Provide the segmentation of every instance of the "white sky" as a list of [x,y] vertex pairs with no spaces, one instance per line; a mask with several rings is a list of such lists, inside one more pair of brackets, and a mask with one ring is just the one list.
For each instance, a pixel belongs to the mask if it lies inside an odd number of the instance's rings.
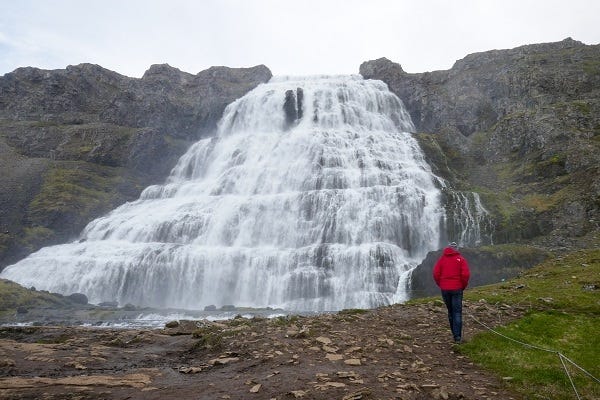
[[456,60],[474,52],[515,47],[526,44],[557,41],[570,37],[588,44],[600,44],[600,1],[594,0],[255,0],[0,0],[0,76],[22,66],[55,69],[85,62],[93,63],[128,76],[139,77],[153,64],[164,63],[194,74],[211,66],[245,67],[266,64],[275,75],[356,74],[362,61],[385,57],[400,63],[406,72],[422,72],[450,68]]

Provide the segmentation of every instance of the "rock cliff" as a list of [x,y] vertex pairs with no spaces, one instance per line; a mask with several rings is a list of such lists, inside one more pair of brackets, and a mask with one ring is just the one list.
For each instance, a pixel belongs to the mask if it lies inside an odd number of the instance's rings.
[[126,201],[136,198],[144,187],[163,180],[178,158],[194,140],[214,134],[217,123],[226,105],[271,77],[271,72],[264,66],[235,69],[215,66],[192,76],[168,65],[154,65],[139,79],[127,77],[95,65],[82,64],[52,71],[26,67],[0,77],[0,168],[3,172],[0,181],[0,269],[41,246],[61,242],[75,236],[88,221]]
[[[473,54],[457,61],[450,70],[414,74],[406,73],[401,66],[384,58],[363,63],[359,72],[366,78],[382,80],[404,101],[417,129],[416,135],[434,171],[457,189],[478,192],[493,217],[495,243],[511,243],[553,250],[562,250],[574,247],[593,247],[600,245],[600,45],[586,45],[569,38],[560,42],[529,45],[507,50],[496,50]],[[514,276],[520,269],[532,266],[532,260],[538,262],[541,256],[532,257],[529,248],[496,247],[481,249],[464,249],[481,275],[490,279],[475,284],[490,283],[503,277]],[[431,278],[431,268],[439,253],[432,252],[413,273],[411,289],[418,295],[437,293]]]
[[569,38],[560,42],[530,45],[507,50],[496,50],[468,55],[459,61],[449,70],[414,74],[406,73],[401,66],[384,58],[363,63],[359,72],[366,78],[383,80],[405,103],[417,129],[417,136],[435,172],[457,188],[479,192],[495,220],[495,242],[532,242],[548,247],[587,246],[598,239],[600,217],[600,45],[586,45]]

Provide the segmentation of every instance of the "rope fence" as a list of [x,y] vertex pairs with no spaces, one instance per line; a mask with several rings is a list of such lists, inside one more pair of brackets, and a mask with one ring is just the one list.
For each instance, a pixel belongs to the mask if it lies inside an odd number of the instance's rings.
[[567,365],[565,361],[569,363],[577,368],[597,383],[600,383],[600,379],[596,377],[558,351],[541,347],[534,345],[512,338],[501,333],[495,330],[476,318],[472,315],[469,315],[473,320],[488,330],[495,334],[508,340],[519,344],[525,347],[537,350],[551,353],[555,354],[559,357],[560,361],[578,400],[582,400],[578,392],[574,382],[568,370]]

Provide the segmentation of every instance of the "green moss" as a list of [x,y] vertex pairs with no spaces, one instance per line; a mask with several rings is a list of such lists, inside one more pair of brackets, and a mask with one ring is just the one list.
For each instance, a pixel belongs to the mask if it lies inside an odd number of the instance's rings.
[[[28,216],[31,224],[35,226],[52,226],[53,221],[47,220],[60,215],[71,215],[75,221],[80,222],[80,219],[85,219],[96,210],[103,209],[111,204],[111,200],[115,195],[115,188],[122,180],[114,171],[104,166],[104,170],[99,169],[69,168],[59,166],[49,170],[45,177],[40,191],[30,204]],[[36,228],[31,228],[36,230],[33,234],[39,235],[49,232],[43,232]]]
[[30,124],[32,125],[30,126],[38,128],[55,127],[60,125],[58,122],[54,121],[36,121]]
[[525,206],[535,209],[536,212],[542,212],[547,211],[552,209],[556,206],[549,196],[542,194],[534,193],[524,197],[523,202]]
[[582,68],[585,73],[589,75],[600,75],[600,61],[596,60],[586,60],[582,62]]
[[591,114],[592,111],[589,102],[583,101],[575,101],[571,103],[577,110],[583,114]]
[[70,305],[69,301],[59,295],[27,289],[9,280],[0,279],[0,313],[5,312],[14,312],[17,308],[22,307],[26,308],[31,307],[37,307],[60,306]]
[[290,326],[295,324],[299,321],[301,317],[296,315],[288,315],[284,316],[281,316],[270,319],[270,323],[276,326],[282,326],[280,327]]
[[238,331],[230,330],[214,325],[207,325],[196,330],[192,333],[192,337],[198,339],[191,350],[216,349],[221,349],[225,343],[225,339],[236,335]]
[[179,138],[174,137],[169,135],[165,135],[164,137],[165,141],[169,146],[170,147],[176,149],[188,149],[193,143],[193,141],[191,141]]
[[418,133],[414,135],[417,140],[422,151],[428,163],[432,168],[435,174],[451,182],[457,186],[460,182],[460,176],[458,175],[464,166],[463,157],[456,149],[450,146],[443,140],[439,134],[434,134]]
[[82,145],[76,150],[78,154],[86,154],[90,152],[94,149],[94,146],[88,144],[86,145]]
[[342,315],[357,315],[364,314],[369,312],[369,310],[363,309],[345,309],[343,310],[342,310],[337,314]]
[[40,226],[33,227],[23,227],[23,237],[22,242],[26,248],[30,251],[34,251],[40,244],[47,243],[54,237],[55,233],[53,230]]

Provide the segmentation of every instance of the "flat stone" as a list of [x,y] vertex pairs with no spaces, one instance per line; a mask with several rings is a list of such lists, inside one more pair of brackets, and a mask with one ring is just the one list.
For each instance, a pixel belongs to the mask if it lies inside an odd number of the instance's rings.
[[288,393],[295,397],[296,398],[301,398],[307,395],[307,392],[303,390],[294,390],[296,391],[291,391]]
[[335,361],[342,360],[343,358],[343,356],[341,355],[331,353],[327,353],[325,357],[329,360],[331,361]]
[[187,366],[183,366],[178,369],[178,372],[186,374],[192,374],[199,373],[207,369],[208,367],[209,366],[191,367]]
[[358,379],[359,377],[359,376],[356,372],[350,371],[340,371],[336,373],[339,378]]
[[350,348],[345,351],[346,354],[351,353],[359,351],[363,350],[361,349],[363,348],[358,346],[354,346]]
[[362,365],[362,364],[360,359],[352,358],[353,359],[348,359],[344,361],[345,364],[353,366],[358,366]]
[[262,385],[261,384],[257,384],[255,385],[250,389],[250,393],[258,393]]
[[324,382],[326,383],[319,384],[315,386],[318,389],[322,390],[326,390],[330,388],[341,388],[346,387],[346,384],[339,382]]
[[210,365],[226,365],[230,363],[239,361],[239,357],[227,357],[225,358],[219,358],[211,360],[209,362]]
[[322,348],[325,352],[330,353],[338,353],[336,352],[340,349],[336,347],[326,346],[328,345],[323,345]]
[[371,393],[371,390],[368,388],[364,388],[357,391],[347,395],[342,398],[342,400],[361,400],[368,397]]
[[316,341],[322,344],[328,345],[332,343],[331,339],[330,339],[326,337],[320,336],[315,339]]
[[0,367],[13,367],[16,365],[14,360],[9,358],[0,358]]

